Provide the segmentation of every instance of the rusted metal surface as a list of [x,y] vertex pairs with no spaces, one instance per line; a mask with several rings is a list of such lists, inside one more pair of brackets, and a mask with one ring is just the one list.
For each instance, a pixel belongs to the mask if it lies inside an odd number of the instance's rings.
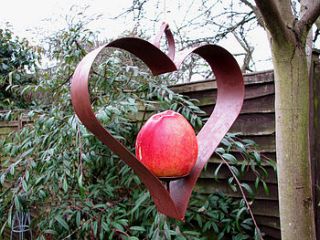
[[[224,136],[230,128],[240,112],[243,103],[244,95],[244,85],[241,71],[236,61],[230,53],[223,48],[216,45],[204,45],[191,48],[175,54],[174,40],[171,32],[167,24],[163,24],[160,32],[153,43],[137,38],[122,38],[109,43],[96,49],[85,56],[76,69],[72,79],[71,90],[72,104],[77,115],[84,125],[101,141],[122,159],[127,164],[132,168],[149,190],[158,210],[162,213],[168,216],[179,220],[183,220],[193,188],[203,168]],[[197,54],[205,60],[206,60],[216,77],[218,91],[216,104],[215,108],[207,122],[197,136],[199,151],[197,162],[190,174],[186,177],[170,182],[170,192],[166,190],[161,181],[150,172],[144,165],[140,163],[132,153],[112,136],[100,123],[95,116],[91,106],[88,85],[91,66],[97,56],[103,49],[109,47],[114,47],[125,50],[133,54],[142,60],[150,69],[153,75],[157,75],[169,72],[176,71],[187,56],[191,54]],[[165,34],[168,44],[168,54],[166,54],[159,49],[161,36]]]

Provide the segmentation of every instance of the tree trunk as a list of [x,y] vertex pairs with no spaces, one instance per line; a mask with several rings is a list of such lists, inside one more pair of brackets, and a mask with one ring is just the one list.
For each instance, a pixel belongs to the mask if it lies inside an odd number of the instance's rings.
[[311,170],[310,167],[308,127],[309,121],[309,86],[307,60],[304,47],[300,47],[295,44],[284,42],[278,43],[273,40],[272,45],[273,60],[275,73],[275,90],[276,134],[277,144],[276,148],[278,165],[278,173],[279,195],[281,231],[282,239],[287,240],[298,239],[311,240],[315,239],[315,229],[312,196]]

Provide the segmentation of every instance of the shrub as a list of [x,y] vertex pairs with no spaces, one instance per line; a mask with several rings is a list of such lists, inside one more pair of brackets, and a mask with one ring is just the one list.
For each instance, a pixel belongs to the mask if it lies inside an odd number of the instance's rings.
[[[31,211],[34,215],[32,227],[38,239],[52,238],[59,239],[211,239],[213,234],[217,239],[249,239],[255,235],[255,227],[248,213],[245,200],[237,200],[215,193],[208,196],[193,194],[187,214],[185,223],[174,221],[165,217],[157,212],[147,192],[137,176],[115,155],[84,128],[75,115],[70,102],[69,81],[77,63],[94,44],[93,33],[85,29],[81,24],[70,27],[67,31],[61,32],[51,39],[51,46],[55,46],[48,55],[57,63],[53,68],[42,70],[38,75],[37,84],[30,84],[24,87],[34,91],[41,91],[43,98],[34,100],[39,104],[31,106],[27,114],[34,122],[3,140],[0,148],[4,159],[0,177],[1,190],[0,197],[0,215],[1,233],[11,225],[13,211]],[[172,109],[183,114],[196,129],[202,126],[201,110],[196,106],[194,101],[171,91],[167,86],[167,77],[150,78],[143,67],[138,69],[124,61],[129,58],[126,53],[116,51],[106,59],[100,57],[92,72],[90,88],[93,96],[92,102],[98,118],[107,129],[120,141],[132,151],[136,135],[141,127],[142,123],[151,112]],[[258,153],[249,153],[245,147],[254,147],[253,143],[240,141],[233,135],[229,135],[223,140],[224,147],[217,149],[217,153],[228,163],[232,172],[237,176],[239,172],[245,172],[244,168],[238,169],[230,152],[233,146],[240,148],[246,160],[251,161],[263,168]],[[132,62],[140,66],[141,62],[133,58]],[[248,191],[252,189],[248,186],[242,185]],[[229,181],[233,187],[234,179]]]

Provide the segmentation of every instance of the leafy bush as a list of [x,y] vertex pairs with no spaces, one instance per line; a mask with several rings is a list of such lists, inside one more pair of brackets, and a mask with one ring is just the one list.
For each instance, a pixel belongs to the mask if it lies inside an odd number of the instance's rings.
[[11,30],[7,29],[0,29],[0,109],[7,108],[27,108],[31,96],[23,93],[22,88],[37,80],[35,78],[31,73],[35,72],[37,68],[37,64],[39,60],[39,55],[35,48],[31,46],[26,39],[20,39],[13,34]]
[[[215,193],[208,196],[193,194],[185,223],[171,220],[158,213],[143,185],[131,169],[83,127],[75,115],[70,102],[69,81],[77,63],[94,44],[93,33],[77,25],[65,31],[61,32],[51,39],[51,46],[57,46],[50,52],[50,56],[56,63],[55,67],[39,72],[37,84],[29,84],[26,88],[33,91],[41,91],[46,98],[37,100],[39,104],[31,106],[28,115],[34,122],[17,132],[12,134],[2,142],[0,149],[4,158],[0,178],[1,189],[0,196],[0,215],[1,233],[11,225],[13,211],[29,211],[34,214],[33,227],[38,239],[133,239],[213,239],[250,239],[255,235],[255,228],[247,210],[246,202]],[[168,88],[164,77],[150,78],[145,69],[127,65],[128,54],[116,51],[106,59],[100,57],[92,72],[90,88],[93,96],[92,101],[98,118],[112,134],[132,151],[136,135],[141,127],[143,121],[153,112],[170,108],[183,114],[196,129],[202,126],[201,111],[196,105],[194,101],[173,92]],[[246,161],[251,161],[263,170],[258,152],[248,153],[247,146],[254,147],[251,142],[244,143],[229,135],[224,140],[225,148],[218,148],[217,153],[230,165],[234,165],[231,169],[237,176],[246,169],[238,169],[237,162],[230,152],[233,146],[240,148]],[[137,59],[132,59],[135,64],[142,65]]]

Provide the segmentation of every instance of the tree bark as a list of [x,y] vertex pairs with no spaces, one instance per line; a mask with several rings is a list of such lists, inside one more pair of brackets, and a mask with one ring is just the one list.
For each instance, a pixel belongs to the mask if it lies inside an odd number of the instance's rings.
[[312,194],[312,186],[309,144],[309,76],[306,51],[305,53],[307,36],[312,24],[316,19],[316,17],[319,12],[320,3],[307,0],[303,1],[306,8],[300,20],[296,20],[291,10],[290,1],[288,0],[279,1],[275,0],[255,0],[257,6],[261,14],[268,32],[272,53],[275,76],[275,103],[276,125],[276,150],[278,170],[279,202],[281,234],[283,240],[302,239],[307,240],[311,240],[315,239],[315,227]]
[[309,122],[309,89],[308,72],[305,49],[296,49],[295,46],[279,46],[273,42],[272,47],[275,76],[275,98],[277,155],[278,171],[279,202],[281,229],[281,235],[283,240],[301,239],[307,240],[311,240],[315,239],[315,228],[312,195],[311,168],[309,158],[308,126]]
[[[307,61],[308,72],[310,76],[310,74],[312,58],[313,39],[313,35],[312,31],[309,31],[309,34],[307,35],[306,42],[306,47],[305,49]],[[303,16],[304,16],[308,9],[309,0],[301,0],[300,3],[300,15]]]

